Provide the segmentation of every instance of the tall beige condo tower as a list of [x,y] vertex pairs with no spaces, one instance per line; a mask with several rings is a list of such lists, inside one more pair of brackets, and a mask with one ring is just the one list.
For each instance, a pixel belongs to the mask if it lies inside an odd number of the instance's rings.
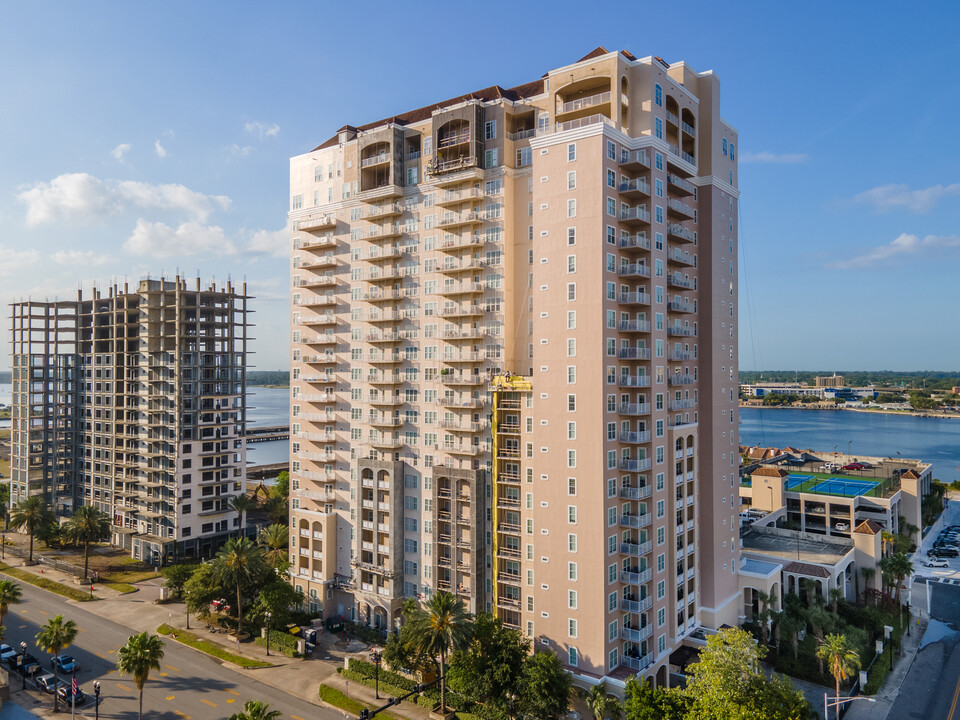
[[714,73],[599,48],[581,60],[514,88],[491,87],[363,126],[344,125],[328,142],[291,160],[292,307],[292,471],[291,504],[293,581],[326,616],[337,614],[386,629],[399,623],[402,600],[444,590],[457,594],[471,611],[489,610],[531,637],[537,649],[551,649],[584,681],[641,674],[667,684],[673,652],[700,629],[739,622],[739,578],[736,333],[737,133],[720,118],[720,83]]

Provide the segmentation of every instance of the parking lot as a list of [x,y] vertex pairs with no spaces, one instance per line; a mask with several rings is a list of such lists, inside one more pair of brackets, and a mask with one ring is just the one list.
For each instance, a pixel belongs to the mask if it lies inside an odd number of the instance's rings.
[[926,577],[931,579],[960,585],[960,557],[950,558],[939,558],[947,562],[948,568],[934,568],[923,566],[928,560],[927,553],[932,547],[942,529],[951,525],[960,525],[960,502],[954,501],[949,503],[941,521],[929,532],[912,558],[914,566],[914,575],[920,577]]

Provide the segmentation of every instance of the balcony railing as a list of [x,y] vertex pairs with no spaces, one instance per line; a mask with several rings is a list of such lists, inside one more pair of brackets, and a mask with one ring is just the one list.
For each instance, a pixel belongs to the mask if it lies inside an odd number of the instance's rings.
[[526,139],[532,137],[536,134],[536,128],[529,128],[512,133],[508,132],[506,135],[508,140],[515,141]]
[[652,495],[652,486],[645,485],[641,487],[622,487],[620,491],[620,497],[625,499],[640,500],[648,498]]
[[639,277],[650,278],[650,266],[644,263],[624,263],[618,267],[618,277]]
[[650,240],[642,233],[639,233],[627,236],[623,236],[619,239],[618,244],[619,248],[624,249],[634,249],[649,250],[651,249]]
[[638,165],[650,169],[650,156],[646,149],[643,150],[635,150],[622,152],[620,161],[620,165],[627,168]]
[[686,179],[672,173],[668,173],[667,177],[667,181],[669,185],[675,186],[682,191],[692,194],[696,192],[696,186]]
[[648,568],[641,572],[637,572],[621,571],[620,576],[621,582],[632,584],[638,584],[649,581],[652,576],[652,568]]
[[637,432],[635,431],[619,432],[619,441],[623,443],[629,443],[636,444],[649,442],[651,439],[651,435],[650,431]]
[[630,347],[621,347],[618,352],[618,359],[627,359],[650,360],[650,348]]
[[618,410],[619,414],[635,416],[646,415],[650,413],[650,403],[620,403]]
[[361,167],[363,168],[374,165],[386,163],[390,161],[391,157],[390,153],[379,153],[379,154],[361,159]]
[[619,387],[649,387],[651,384],[650,375],[631,375],[621,374],[618,378],[617,383]]
[[563,113],[572,112],[591,107],[611,102],[611,93],[608,91],[562,103],[558,112]]
[[637,193],[649,196],[650,194],[650,186],[644,178],[639,178],[621,182],[619,185],[619,193]]
[[469,142],[471,133],[470,134],[470,129],[448,135],[439,139],[437,143],[437,148],[441,149]]
[[622,304],[635,304],[650,305],[650,296],[648,293],[641,291],[635,291],[633,292],[621,292],[618,298],[618,302]]
[[651,326],[650,321],[642,320],[629,320],[620,322],[618,327],[620,332],[650,332]]
[[652,462],[651,458],[638,459],[622,458],[619,464],[619,469],[623,471],[638,472],[643,472],[649,470],[652,466]]

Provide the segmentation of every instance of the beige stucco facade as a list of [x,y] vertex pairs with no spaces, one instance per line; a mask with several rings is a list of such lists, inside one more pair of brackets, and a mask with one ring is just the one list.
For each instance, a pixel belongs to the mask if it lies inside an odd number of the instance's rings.
[[292,316],[292,579],[328,614],[339,613],[385,627],[395,624],[403,597],[424,597],[440,588],[458,593],[472,611],[489,609],[557,654],[581,677],[594,679],[642,673],[666,682],[670,652],[697,628],[736,622],[742,611],[737,532],[737,134],[720,116],[719,79],[686,66],[601,50],[516,89],[493,87],[363,127],[344,126],[329,142],[291,160]]

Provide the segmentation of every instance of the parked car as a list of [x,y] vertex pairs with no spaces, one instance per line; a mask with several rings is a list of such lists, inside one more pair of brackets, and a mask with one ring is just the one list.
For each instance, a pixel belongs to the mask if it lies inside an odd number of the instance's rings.
[[949,567],[949,563],[945,560],[941,559],[930,559],[923,564],[927,567],[936,568],[945,568]]
[[839,465],[835,463],[827,463],[819,466],[819,471],[824,472],[829,472],[834,471],[840,469]]
[[50,673],[45,673],[37,676],[33,681],[36,688],[48,694],[52,694],[55,690],[55,689],[63,684],[62,680],[58,682],[54,675]]
[[849,524],[842,522],[838,522],[834,524],[834,529],[840,531],[849,531]]
[[858,462],[853,462],[855,463],[850,463],[841,467],[842,470],[847,471],[857,471],[865,469],[866,466]]
[[9,645],[4,643],[0,645],[0,663],[10,664],[11,660],[19,654]]
[[20,673],[21,672],[27,675],[32,675],[40,672],[42,668],[37,658],[28,653],[18,654],[15,665]]
[[71,655],[61,654],[51,659],[51,667],[57,667],[60,673],[71,674],[80,670],[80,665]]
[[944,547],[942,548],[936,548],[933,550],[933,554],[939,557],[960,557],[960,551],[956,548],[948,548]]
[[[72,684],[64,684],[57,688],[57,695],[61,701],[69,706],[71,704],[72,688]],[[75,704],[78,706],[85,704],[86,697],[82,690],[78,687],[75,696]]]

